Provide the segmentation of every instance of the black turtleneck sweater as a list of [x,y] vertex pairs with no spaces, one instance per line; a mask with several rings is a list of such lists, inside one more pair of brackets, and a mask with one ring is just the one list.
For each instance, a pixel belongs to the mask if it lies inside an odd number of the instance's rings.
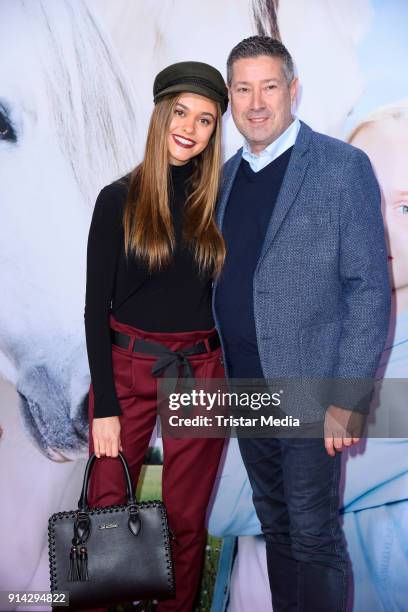
[[211,309],[211,279],[209,275],[200,275],[191,250],[182,241],[183,210],[192,169],[192,163],[181,166],[171,166],[170,206],[174,228],[176,245],[171,263],[158,272],[149,273],[145,264],[131,256],[127,259],[124,251],[123,214],[129,183],[127,179],[117,181],[102,189],[96,201],[88,239],[85,325],[88,357],[95,399],[94,416],[99,417],[121,415],[121,410],[116,396],[113,376],[109,319],[111,314],[120,322],[146,331],[157,332],[179,332],[211,329],[214,325]]

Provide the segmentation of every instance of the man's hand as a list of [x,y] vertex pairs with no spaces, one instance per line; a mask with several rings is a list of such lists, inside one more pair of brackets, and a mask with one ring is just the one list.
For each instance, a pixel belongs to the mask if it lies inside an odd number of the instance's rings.
[[118,450],[123,451],[120,439],[120,421],[118,416],[110,416],[112,417],[96,418],[93,421],[92,432],[95,455],[99,458],[104,456],[111,457],[118,457]]
[[336,451],[341,452],[344,447],[348,447],[360,441],[364,423],[364,415],[356,412],[345,409],[332,405],[330,405],[326,411],[324,427],[324,434],[325,446],[327,453],[331,456],[335,456]]

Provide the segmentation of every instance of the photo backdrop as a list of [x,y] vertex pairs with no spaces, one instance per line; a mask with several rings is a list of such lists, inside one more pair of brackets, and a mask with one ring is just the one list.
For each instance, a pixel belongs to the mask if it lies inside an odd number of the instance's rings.
[[[314,129],[350,142],[368,152],[381,185],[395,302],[392,325],[379,376],[406,378],[408,360],[408,150],[407,2],[401,0],[179,0],[0,0],[0,167],[2,299],[0,305],[0,488],[2,492],[0,589],[48,589],[47,522],[49,514],[76,506],[87,449],[86,398],[89,382],[83,323],[86,241],[93,205],[100,188],[129,171],[142,157],[147,126],[152,107],[152,85],[155,74],[167,64],[188,59],[210,62],[224,73],[227,54],[240,39],[259,32],[280,37],[294,56],[301,85],[296,113]],[[345,529],[356,587],[349,609],[357,612],[407,610],[408,589],[403,583],[408,571],[408,447],[405,439],[370,440],[344,458],[343,512]],[[252,505],[250,490],[234,440],[227,451],[208,523],[212,534],[240,538],[232,574],[229,611],[271,610],[266,580],[264,547]],[[228,111],[224,124],[224,157],[230,157],[242,142]]]

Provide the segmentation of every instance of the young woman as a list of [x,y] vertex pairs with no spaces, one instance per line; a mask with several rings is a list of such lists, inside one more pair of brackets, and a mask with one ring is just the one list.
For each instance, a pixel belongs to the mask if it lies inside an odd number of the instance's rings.
[[[90,504],[98,507],[124,502],[124,488],[121,463],[115,458],[121,449],[129,464],[135,486],[156,420],[157,362],[166,352],[168,365],[182,366],[187,358],[196,378],[222,378],[224,374],[220,347],[211,312],[211,280],[220,272],[225,254],[224,244],[214,220],[221,156],[221,116],[228,106],[227,91],[221,75],[214,67],[197,62],[182,62],[168,67],[156,76],[154,87],[154,108],[148,133],[144,159],[131,175],[104,188],[98,196],[89,233],[85,319],[87,346],[92,382],[90,393],[90,448],[98,457],[90,488]],[[178,439],[165,437],[163,441],[164,460],[162,486],[170,527],[175,537],[173,548],[176,583],[176,599],[159,602],[158,611],[188,611],[192,609],[199,582],[205,541],[205,515],[224,440],[215,438]]]

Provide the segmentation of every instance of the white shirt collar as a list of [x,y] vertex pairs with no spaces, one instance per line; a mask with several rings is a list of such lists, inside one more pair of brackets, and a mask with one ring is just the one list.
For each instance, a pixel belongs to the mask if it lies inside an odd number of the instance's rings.
[[258,154],[252,153],[247,141],[244,142],[242,156],[250,165],[251,169],[255,172],[262,170],[267,165],[273,161],[288,149],[294,145],[301,126],[299,119],[296,117],[286,130],[281,135]]

